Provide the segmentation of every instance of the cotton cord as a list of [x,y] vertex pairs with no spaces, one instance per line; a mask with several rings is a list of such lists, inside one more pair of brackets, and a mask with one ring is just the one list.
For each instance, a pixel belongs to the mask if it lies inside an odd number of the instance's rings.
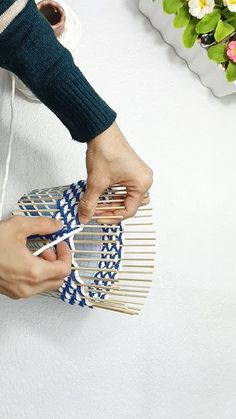
[[16,81],[15,76],[12,76],[12,80],[11,87],[12,85],[11,92],[11,109],[10,130],[10,134],[8,146],[7,156],[6,160],[5,167],[4,179],[2,184],[0,202],[0,220],[2,220],[3,209],[5,197],[5,195],[7,183],[9,176],[9,171],[11,159],[12,151],[12,147],[14,135],[14,101],[15,95]]
[[[61,5],[65,12],[66,17],[65,24],[65,28],[62,34],[57,38],[60,43],[71,52],[72,55],[75,62],[75,64],[78,59],[78,46],[81,36],[81,26],[77,16],[71,8],[66,5],[63,1],[59,0],[59,4]],[[39,102],[39,100],[23,82],[16,76],[16,89],[24,95],[28,99],[32,101]],[[37,3],[41,0],[37,0],[36,3]],[[11,76],[15,77],[12,73]]]
[[45,245],[33,253],[34,256],[38,256],[44,252],[44,251],[49,249],[64,241],[69,238],[70,238],[76,234],[82,231],[83,229],[83,225],[80,226],[80,227],[63,235],[64,236],[60,237],[53,241]]

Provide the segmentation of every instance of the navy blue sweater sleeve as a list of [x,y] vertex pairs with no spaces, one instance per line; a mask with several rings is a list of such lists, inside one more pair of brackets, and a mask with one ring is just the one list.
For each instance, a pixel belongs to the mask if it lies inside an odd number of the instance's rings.
[[[101,98],[95,91],[75,64],[69,51],[59,43],[46,19],[39,13],[34,0],[29,0],[26,6],[4,31],[0,35],[0,66],[16,74],[48,108],[52,110],[69,130],[73,139],[82,142],[87,142],[103,132],[116,120],[116,113]],[[11,0],[1,0],[0,5],[0,15],[15,1]]]

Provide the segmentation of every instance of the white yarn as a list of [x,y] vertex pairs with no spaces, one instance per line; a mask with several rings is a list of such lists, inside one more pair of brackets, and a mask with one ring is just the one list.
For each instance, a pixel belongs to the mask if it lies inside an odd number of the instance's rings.
[[84,226],[82,224],[80,227],[68,233],[67,233],[53,241],[45,245],[33,253],[33,255],[38,256],[44,252],[44,251],[53,247],[69,238],[82,231]]
[[[61,36],[57,38],[60,43],[70,51],[72,55],[75,62],[78,60],[78,46],[81,36],[81,26],[77,16],[73,11],[67,4],[60,0],[59,0],[59,4],[61,5],[65,12],[66,17],[65,24],[65,28]],[[34,101],[39,102],[39,100],[25,85],[20,79],[11,74],[11,76],[16,78],[16,89],[22,93],[27,99]],[[36,0],[37,4],[40,0]]]
[[15,93],[16,81],[14,76],[12,76],[12,80],[11,101],[11,111],[10,130],[10,134],[8,148],[7,156],[5,166],[4,180],[3,181],[1,190],[0,207],[0,220],[2,220],[3,207],[4,203],[6,188],[9,175],[10,162],[11,160],[12,148],[14,132],[14,124],[13,126],[14,120],[14,101]]

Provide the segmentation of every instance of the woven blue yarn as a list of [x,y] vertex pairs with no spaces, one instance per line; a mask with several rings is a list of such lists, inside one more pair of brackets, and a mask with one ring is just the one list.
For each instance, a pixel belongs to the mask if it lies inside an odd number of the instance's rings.
[[[50,216],[53,218],[59,218],[63,221],[64,226],[60,231],[50,235],[44,236],[33,236],[31,237],[47,239],[53,241],[74,230],[80,225],[78,214],[78,203],[86,189],[86,181],[82,180],[72,184],[63,191],[61,198],[56,200],[55,208],[59,212],[50,213],[50,207],[45,214],[39,211],[48,207],[45,202],[35,203],[24,205],[21,203],[27,198],[29,200],[31,195],[36,196],[40,201],[40,195],[44,195],[42,191],[48,190],[35,190],[21,198],[20,208],[24,210],[24,214],[28,216]],[[77,270],[72,270],[70,274],[64,281],[63,285],[59,290],[61,300],[72,305],[78,305],[82,307],[87,306],[92,307],[92,299],[97,299],[104,300],[106,297],[106,292],[102,289],[97,288],[91,291],[87,287],[83,287],[83,282],[80,278]],[[105,227],[101,226],[102,245],[100,250],[101,254],[100,257],[101,261],[98,264],[97,269],[111,269],[119,271],[121,263],[122,249],[122,227],[120,223],[119,230],[110,227]],[[96,271],[90,278],[90,284],[99,285],[108,287],[112,286],[112,280],[116,279],[117,272],[110,272]],[[73,250],[72,245],[73,237],[66,240],[71,250]],[[72,258],[72,267],[77,267],[76,262]],[[115,238],[116,243],[105,243]],[[106,195],[105,201],[109,201],[109,191]],[[107,251],[112,252],[111,254],[102,254]],[[113,260],[107,260],[108,258]]]

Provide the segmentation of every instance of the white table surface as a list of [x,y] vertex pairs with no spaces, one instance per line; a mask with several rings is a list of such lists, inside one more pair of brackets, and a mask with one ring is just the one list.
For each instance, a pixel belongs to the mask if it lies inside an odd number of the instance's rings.
[[[68,0],[68,4],[76,10],[83,25],[83,35],[80,45],[80,57],[81,67],[88,78],[105,99],[117,110],[119,123],[133,147],[154,168],[155,178],[152,195],[158,234],[158,262],[152,291],[140,317],[129,317],[107,312],[78,309],[52,299],[37,297],[27,301],[11,301],[4,297],[0,297],[0,419],[233,419],[236,409],[235,389],[236,383],[236,335],[235,330],[236,302],[235,263],[236,209],[235,178],[236,174],[235,97],[216,99],[187,68],[139,12],[137,0],[102,0],[95,2]],[[85,147],[71,141],[67,131],[56,118],[42,105],[28,103],[18,95],[15,105],[16,112],[15,135],[5,213],[9,212],[20,195],[33,188],[65,184],[85,177],[84,155]],[[10,108],[10,85],[7,72],[0,71],[0,177],[2,178],[8,139]]]

